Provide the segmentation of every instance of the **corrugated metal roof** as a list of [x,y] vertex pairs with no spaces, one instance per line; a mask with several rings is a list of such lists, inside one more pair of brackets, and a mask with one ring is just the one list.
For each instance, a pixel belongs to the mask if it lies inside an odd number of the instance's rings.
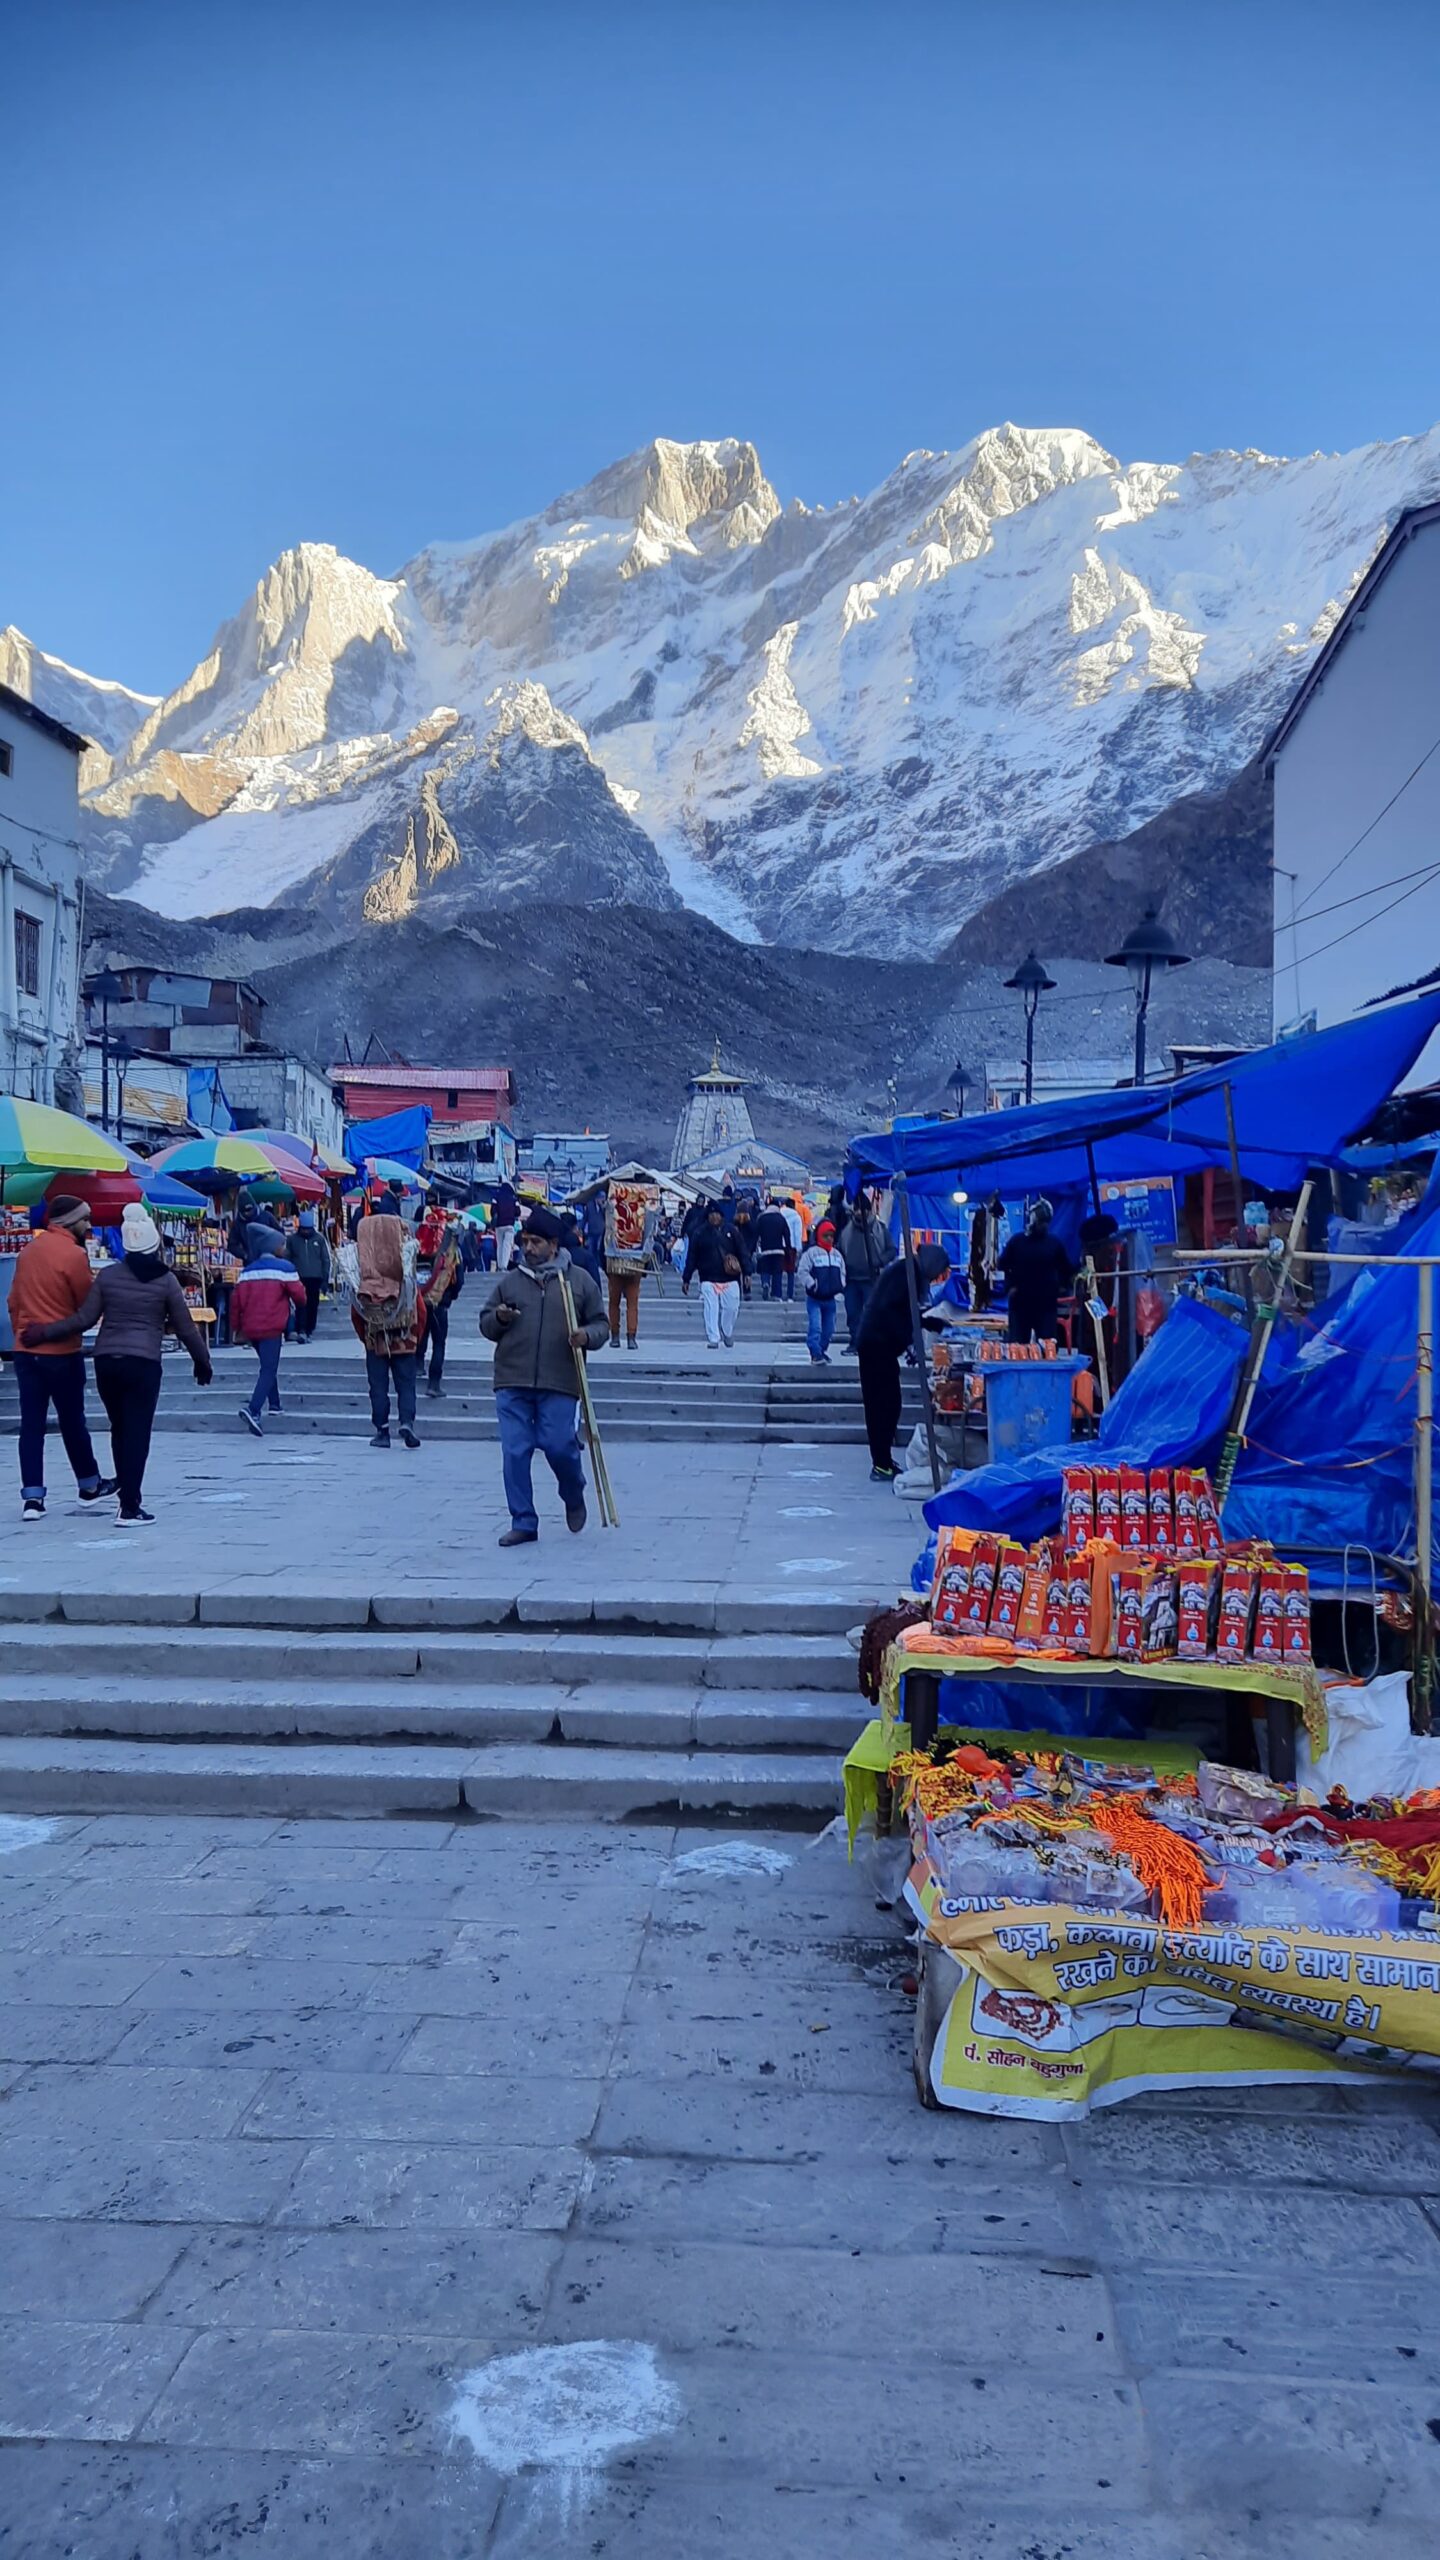
[[452,1068],[437,1066],[390,1066],[340,1062],[326,1070],[332,1082],[401,1089],[429,1086],[461,1091],[508,1091],[513,1079],[509,1068]]

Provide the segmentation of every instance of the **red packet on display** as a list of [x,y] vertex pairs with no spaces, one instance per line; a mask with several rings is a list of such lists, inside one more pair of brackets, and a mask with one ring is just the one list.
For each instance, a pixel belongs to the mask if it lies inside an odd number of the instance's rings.
[[1122,1543],[1120,1481],[1119,1469],[1112,1467],[1096,1467],[1093,1472],[1095,1511],[1095,1533],[1099,1538]]
[[1121,1542],[1128,1551],[1143,1551],[1149,1543],[1149,1512],[1147,1479],[1143,1470],[1123,1464],[1119,1470],[1121,1509]]
[[1220,1572],[1219,1559],[1191,1557],[1182,1561],[1179,1570],[1177,1655],[1182,1659],[1200,1661],[1209,1658],[1211,1647],[1211,1610]]
[[1095,1504],[1094,1479],[1090,1468],[1068,1464],[1062,1470],[1062,1520],[1064,1547],[1072,1555],[1081,1551],[1095,1533]]
[[1148,1504],[1149,1548],[1158,1556],[1173,1552],[1175,1540],[1174,1521],[1174,1503],[1171,1471],[1167,1469],[1150,1470],[1148,1482]]
[[1307,1569],[1303,1565],[1289,1564],[1283,1568],[1285,1577],[1284,1612],[1284,1654],[1287,1662],[1308,1663],[1312,1658],[1309,1581]]
[[1230,1661],[1243,1661],[1248,1653],[1250,1624],[1255,1599],[1256,1569],[1252,1563],[1238,1558],[1225,1560],[1222,1570],[1220,1609],[1216,1648],[1218,1659]]
[[976,1539],[972,1552],[969,1591],[965,1607],[964,1625],[967,1632],[973,1633],[988,1628],[993,1600],[1000,1544],[996,1538],[981,1536]]
[[991,1634],[1016,1638],[1026,1577],[1026,1550],[1016,1542],[1001,1540],[997,1564],[995,1588],[989,1624]]
[[1279,1663],[1284,1659],[1286,1568],[1277,1561],[1267,1561],[1260,1566],[1258,1574],[1252,1640],[1252,1653],[1255,1660]]

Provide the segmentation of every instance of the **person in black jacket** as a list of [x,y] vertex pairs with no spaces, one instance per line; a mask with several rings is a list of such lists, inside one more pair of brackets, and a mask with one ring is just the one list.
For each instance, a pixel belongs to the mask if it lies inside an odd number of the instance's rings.
[[328,1285],[331,1274],[331,1258],[327,1242],[318,1225],[313,1208],[301,1207],[297,1227],[286,1240],[288,1256],[305,1287],[305,1306],[296,1318],[294,1338],[307,1343],[315,1333],[322,1290]]
[[1056,1338],[1058,1328],[1058,1307],[1061,1294],[1070,1289],[1075,1268],[1067,1251],[1052,1231],[1053,1208],[1043,1197],[1033,1204],[1025,1233],[1010,1238],[999,1257],[999,1268],[1007,1286],[1007,1329],[1009,1341],[1021,1343]]
[[781,1209],[771,1201],[762,1211],[755,1226],[756,1255],[761,1282],[762,1296],[768,1299],[779,1299],[783,1292],[786,1258],[791,1242],[789,1225]]
[[742,1282],[750,1272],[749,1248],[736,1226],[728,1224],[721,1203],[711,1200],[704,1223],[691,1238],[683,1292],[688,1297],[693,1282],[699,1280],[708,1348],[712,1350],[733,1349]]
[[[857,1344],[861,1390],[872,1463],[871,1481],[893,1481],[898,1473],[892,1448],[902,1409],[900,1361],[913,1344],[906,1262],[900,1257],[883,1270],[870,1291],[859,1328]],[[914,1258],[917,1288],[922,1310],[932,1288],[948,1276],[951,1264],[943,1247],[929,1243],[920,1245]]]

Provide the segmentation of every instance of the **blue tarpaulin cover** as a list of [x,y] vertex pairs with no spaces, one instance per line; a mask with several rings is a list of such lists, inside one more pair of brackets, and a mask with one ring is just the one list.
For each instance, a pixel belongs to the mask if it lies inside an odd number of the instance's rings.
[[344,1150],[349,1162],[359,1170],[369,1158],[385,1157],[418,1171],[424,1154],[433,1113],[428,1105],[419,1105],[376,1119],[346,1124]]
[[1203,1464],[1218,1453],[1248,1335],[1242,1327],[1192,1299],[1180,1299],[1102,1416],[1096,1440],[1079,1449],[1068,1442],[1006,1464],[993,1464],[956,1477],[923,1507],[931,1528],[954,1525],[993,1530],[1029,1544],[1058,1527],[1062,1468],[1069,1462],[1140,1465]]
[[1019,1196],[1087,1184],[1092,1158],[1098,1179],[1133,1179],[1149,1174],[1174,1175],[1230,1163],[1225,1088],[1230,1087],[1240,1162],[1249,1179],[1274,1191],[1294,1189],[1312,1163],[1333,1161],[1407,1074],[1440,1021],[1440,988],[1165,1084],[1143,1089],[1119,1089],[956,1120],[936,1120],[852,1140],[851,1170],[890,1181],[899,1172],[935,1191],[943,1182]]

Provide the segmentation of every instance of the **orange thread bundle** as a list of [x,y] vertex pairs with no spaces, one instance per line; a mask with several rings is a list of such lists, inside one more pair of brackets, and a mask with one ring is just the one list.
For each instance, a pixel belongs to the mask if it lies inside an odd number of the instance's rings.
[[1203,1914],[1203,1896],[1211,1881],[1203,1861],[1192,1844],[1155,1821],[1130,1799],[1121,1797],[1106,1803],[1095,1802],[1086,1810],[1090,1826],[1103,1833],[1129,1862],[1141,1883],[1158,1896],[1161,1918],[1169,1927],[1184,1929],[1199,1927]]

